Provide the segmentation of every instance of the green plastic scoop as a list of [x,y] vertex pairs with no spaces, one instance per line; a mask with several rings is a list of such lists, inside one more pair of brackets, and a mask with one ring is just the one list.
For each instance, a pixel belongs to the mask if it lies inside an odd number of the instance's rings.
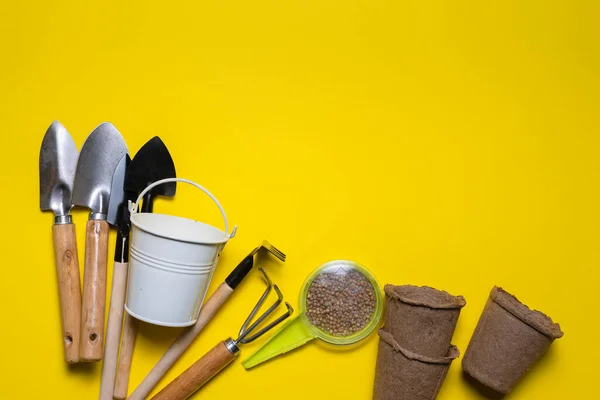
[[282,326],[267,342],[248,358],[242,362],[244,368],[248,369],[279,355],[299,347],[316,338],[334,345],[350,345],[363,339],[373,332],[379,324],[383,309],[383,295],[379,285],[371,273],[363,267],[351,261],[337,260],[322,265],[310,274],[303,284],[300,296],[300,314]]

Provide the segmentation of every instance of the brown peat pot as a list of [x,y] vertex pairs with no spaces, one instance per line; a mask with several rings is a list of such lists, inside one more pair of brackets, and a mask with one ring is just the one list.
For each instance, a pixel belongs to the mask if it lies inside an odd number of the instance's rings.
[[454,296],[444,291],[425,286],[420,287],[410,285],[396,286],[387,284],[384,288],[386,296],[386,308],[384,317],[385,331],[391,335],[403,348],[420,355],[430,357],[445,357],[448,353],[455,328],[461,309],[467,303],[462,296]]
[[484,385],[502,394],[507,394],[513,389],[519,380],[547,350],[554,340],[563,336],[560,326],[543,313],[530,309],[511,294],[498,287],[494,287],[486,304],[462,361],[462,367],[467,374]]
[[381,328],[379,333],[380,337],[379,344],[373,400],[432,400],[436,398],[452,361],[460,355],[458,349],[454,346],[450,346],[444,357],[429,357],[417,354],[404,348],[394,339],[392,335]]

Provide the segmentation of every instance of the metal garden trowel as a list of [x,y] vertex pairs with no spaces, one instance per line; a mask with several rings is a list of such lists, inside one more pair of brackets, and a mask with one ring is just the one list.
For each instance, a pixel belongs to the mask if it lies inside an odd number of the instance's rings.
[[111,123],[101,123],[87,138],[81,150],[76,170],[73,193],[73,203],[78,206],[89,208],[91,212],[86,227],[86,245],[85,256],[81,330],[80,357],[81,361],[97,361],[101,360],[103,353],[105,308],[106,298],[106,282],[109,230],[109,223],[114,225],[116,221],[107,219],[114,171],[122,158],[128,152],[126,144],[118,130]]
[[100,392],[99,400],[113,400],[114,385],[123,317],[125,295],[129,265],[128,266],[129,248],[130,218],[128,206],[128,201],[135,201],[137,193],[124,191],[124,183],[126,172],[131,160],[127,153],[121,159],[113,175],[111,194],[108,213],[108,220],[116,221],[115,225],[117,232],[117,237],[114,256],[114,263],[111,295],[105,345],[104,358],[102,369]]
[[47,130],[41,145],[39,162],[40,184],[40,208],[44,211],[54,211],[53,240],[59,288],[59,296],[65,361],[69,363],[75,363],[79,361],[81,302],[81,289],[75,228],[71,216],[73,183],[79,154],[76,145],[68,132],[58,121],[54,121]]

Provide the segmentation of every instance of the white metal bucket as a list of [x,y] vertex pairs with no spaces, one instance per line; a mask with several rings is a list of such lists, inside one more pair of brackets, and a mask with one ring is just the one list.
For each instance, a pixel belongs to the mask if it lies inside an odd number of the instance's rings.
[[[127,296],[125,308],[130,315],[145,322],[163,326],[181,327],[193,325],[196,321],[208,287],[223,248],[229,239],[235,235],[237,227],[228,235],[228,220],[222,207],[216,198],[207,190],[194,182],[180,178],[168,178],[153,183],[141,192],[135,203],[129,205],[132,227],[130,246],[130,258]],[[204,223],[184,218],[164,214],[146,213],[138,213],[138,204],[145,194],[154,187],[168,182],[182,182],[190,184],[200,189],[212,199],[218,207],[224,220],[225,231]]]

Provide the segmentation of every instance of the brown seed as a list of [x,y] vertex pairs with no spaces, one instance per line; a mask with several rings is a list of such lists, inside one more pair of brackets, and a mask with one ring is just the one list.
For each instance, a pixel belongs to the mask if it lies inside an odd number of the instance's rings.
[[343,271],[338,270],[334,272],[324,272],[315,278],[308,290],[307,297],[307,315],[310,321],[319,329],[335,336],[349,336],[363,329],[372,319],[376,306],[375,291],[370,281],[361,273],[355,270]]

